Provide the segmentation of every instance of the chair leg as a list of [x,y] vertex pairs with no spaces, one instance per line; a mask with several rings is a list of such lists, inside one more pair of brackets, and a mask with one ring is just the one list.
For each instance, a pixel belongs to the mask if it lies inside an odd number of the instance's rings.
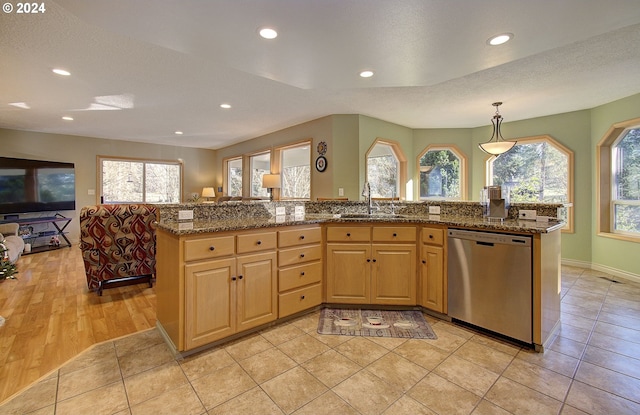
[[101,281],[100,280],[99,285],[97,291],[98,296],[102,296],[103,286],[103,282]]

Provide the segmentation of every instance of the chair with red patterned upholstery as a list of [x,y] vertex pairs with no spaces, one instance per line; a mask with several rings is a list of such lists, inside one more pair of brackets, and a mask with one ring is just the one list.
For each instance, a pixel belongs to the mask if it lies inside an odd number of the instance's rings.
[[119,204],[115,205],[98,205],[82,207],[80,214],[80,247],[82,254],[88,286],[89,290],[97,290],[98,295],[102,295],[103,289],[110,285],[115,286],[148,282],[151,288],[155,273],[156,261],[155,257],[156,249],[156,240],[155,231],[157,223],[157,209],[154,205],[138,204]]

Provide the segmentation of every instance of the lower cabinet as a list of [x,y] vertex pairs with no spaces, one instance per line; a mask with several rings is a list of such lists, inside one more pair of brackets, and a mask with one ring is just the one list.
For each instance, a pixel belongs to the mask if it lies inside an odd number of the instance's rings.
[[423,227],[421,234],[420,277],[420,283],[419,304],[424,307],[443,314],[447,312],[446,306],[445,289],[446,277],[445,268],[445,247],[444,237],[445,229],[434,227]]
[[185,265],[185,333],[187,350],[230,336],[235,333],[273,321],[277,318],[277,304],[276,277],[277,273],[275,252],[270,252]]

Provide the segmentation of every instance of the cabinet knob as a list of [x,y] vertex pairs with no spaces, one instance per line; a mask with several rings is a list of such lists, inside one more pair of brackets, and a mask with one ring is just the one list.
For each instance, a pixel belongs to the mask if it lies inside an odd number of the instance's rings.
[[215,247],[214,246],[210,246],[209,249],[210,251],[214,251],[215,249]]
[[351,236],[351,233],[347,233],[346,236],[349,237]]
[[434,237],[431,233],[429,236],[429,239],[433,239]]
[[420,261],[423,263],[421,264],[425,264],[428,262],[425,260]]
[[375,259],[373,259],[374,264],[377,260]]
[[238,278],[239,280],[243,279],[243,275],[239,275]]
[[300,253],[300,258],[304,258],[305,254],[303,252],[301,255]]
[[303,296],[302,294],[300,297],[301,300],[304,300],[305,298],[304,294]]
[[303,271],[299,274],[302,276],[306,275],[305,274],[305,272]]
[[260,241],[259,239],[256,243],[257,245],[261,245],[262,243],[261,239]]
[[301,240],[305,239],[305,237],[306,236],[302,235],[300,237]]
[[371,259],[367,259],[367,262],[371,262]]
[[397,237],[397,233],[393,233],[393,237]]
[[231,279],[232,281],[236,281],[237,278],[234,276],[232,276]]

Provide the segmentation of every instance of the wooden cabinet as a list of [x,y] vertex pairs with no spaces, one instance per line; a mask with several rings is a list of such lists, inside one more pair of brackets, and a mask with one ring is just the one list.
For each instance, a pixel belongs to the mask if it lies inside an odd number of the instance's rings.
[[239,232],[200,236],[192,235],[178,237],[159,231],[158,244],[164,255],[172,255],[172,260],[164,258],[157,268],[157,275],[164,280],[157,288],[158,306],[158,321],[178,351],[190,350],[224,338],[239,332],[265,324],[277,319],[278,304],[277,279],[277,236],[275,231],[259,232]]
[[321,228],[317,226],[308,226],[294,227],[278,231],[278,275],[279,317],[285,317],[318,305],[322,302],[322,278],[323,272],[322,261]]
[[416,305],[416,228],[412,226],[378,226],[372,225],[350,226],[332,225],[327,227],[327,302],[334,303],[407,305]]
[[445,244],[444,236],[446,228],[442,227],[431,226],[422,228],[421,233],[420,278],[418,301],[420,305],[443,314],[447,312],[446,301]]

